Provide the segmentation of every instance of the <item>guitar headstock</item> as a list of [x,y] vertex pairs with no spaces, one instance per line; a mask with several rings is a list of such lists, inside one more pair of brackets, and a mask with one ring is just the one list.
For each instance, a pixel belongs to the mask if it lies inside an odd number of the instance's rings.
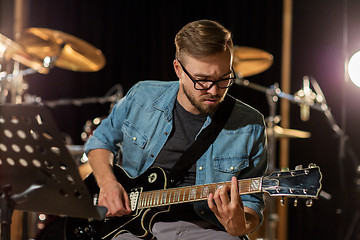
[[[308,204],[312,204],[312,199],[317,198],[322,187],[321,183],[322,175],[319,167],[311,163],[308,168],[303,169],[303,168],[298,166],[295,170],[281,171],[276,171],[272,173],[268,176],[263,178],[263,183],[262,190],[267,193],[271,196],[288,197],[297,198],[306,198],[310,200]],[[297,201],[294,203],[297,204]]]

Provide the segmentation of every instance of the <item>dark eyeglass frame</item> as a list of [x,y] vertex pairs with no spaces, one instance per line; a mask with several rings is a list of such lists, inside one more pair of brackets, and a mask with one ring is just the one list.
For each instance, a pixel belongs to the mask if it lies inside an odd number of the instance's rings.
[[[231,65],[231,70],[234,76],[234,77],[220,79],[215,81],[209,80],[198,80],[194,79],[191,75],[185,68],[181,62],[178,58],[175,59],[178,61],[186,75],[187,75],[194,84],[194,88],[197,90],[208,90],[210,89],[216,84],[218,88],[223,89],[224,89],[231,87],[236,79],[235,71]],[[196,87],[197,83],[199,83],[200,82],[211,82],[211,85],[207,88],[200,88],[200,89]],[[229,83],[226,87],[220,87],[218,83],[222,81],[227,81],[230,80]]]

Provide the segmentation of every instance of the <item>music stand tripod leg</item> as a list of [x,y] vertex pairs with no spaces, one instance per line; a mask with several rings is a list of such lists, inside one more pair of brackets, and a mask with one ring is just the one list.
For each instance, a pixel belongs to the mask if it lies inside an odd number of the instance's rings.
[[11,197],[12,193],[11,194],[12,188],[8,185],[1,188],[1,236],[1,240],[10,240],[10,234],[11,224],[12,214],[14,209],[15,203]]

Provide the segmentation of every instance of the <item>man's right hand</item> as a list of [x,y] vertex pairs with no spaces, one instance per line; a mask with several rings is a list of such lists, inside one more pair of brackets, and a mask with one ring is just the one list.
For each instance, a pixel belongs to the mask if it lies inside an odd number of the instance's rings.
[[110,181],[104,182],[103,181],[102,186],[100,189],[99,199],[99,203],[97,203],[101,206],[105,206],[108,210],[107,214],[106,215],[107,217],[112,216],[121,216],[126,215],[131,213],[130,207],[130,203],[129,198],[127,193],[123,187],[119,182],[112,180],[108,180]]
[[107,208],[108,210],[106,216],[121,216],[126,215],[131,213],[130,207],[130,203],[129,198],[127,193],[121,184],[117,180],[112,170],[113,154],[109,151],[105,149],[94,149],[88,153],[89,161],[100,190],[99,196],[99,200],[98,204]]

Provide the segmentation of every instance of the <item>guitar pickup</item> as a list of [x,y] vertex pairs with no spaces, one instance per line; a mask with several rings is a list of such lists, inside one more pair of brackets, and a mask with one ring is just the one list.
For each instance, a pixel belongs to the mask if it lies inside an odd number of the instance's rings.
[[130,208],[132,212],[135,212],[137,209],[139,198],[139,197],[141,193],[143,188],[134,188],[134,190],[133,188],[129,194],[130,202]]

